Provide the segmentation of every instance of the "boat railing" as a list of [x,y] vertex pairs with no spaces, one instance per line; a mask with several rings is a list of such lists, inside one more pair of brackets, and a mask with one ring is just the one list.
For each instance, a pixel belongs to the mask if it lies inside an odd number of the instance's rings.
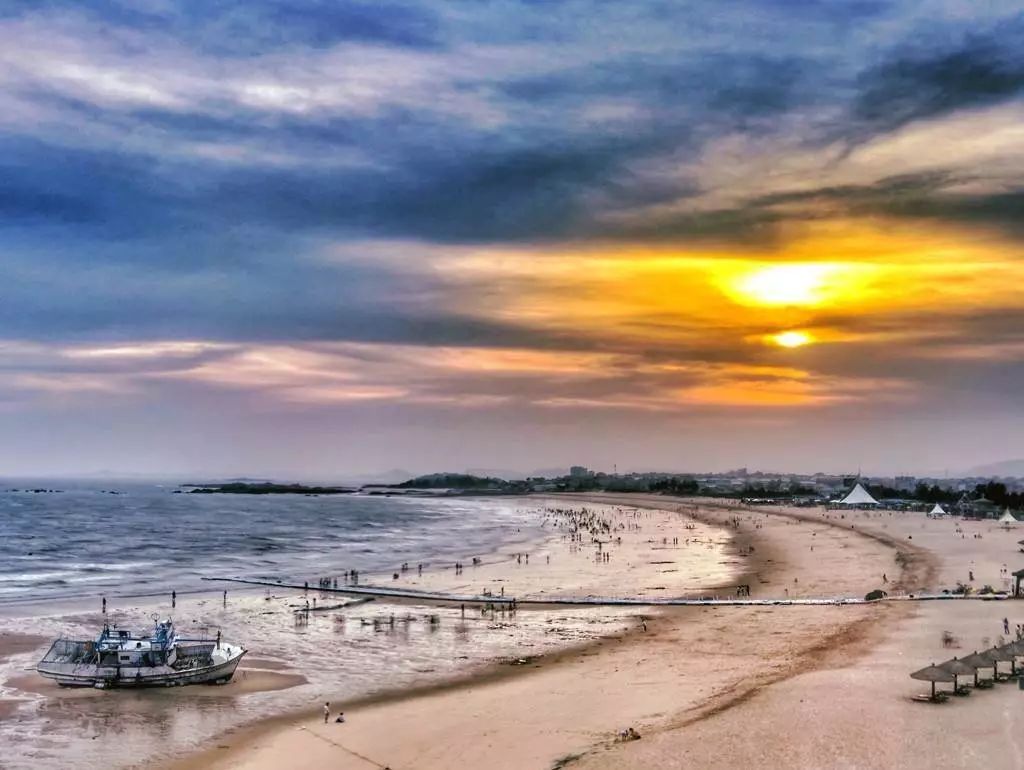
[[183,644],[179,642],[176,647],[179,657],[190,656],[202,656],[212,654],[216,645],[212,642],[188,642]]
[[78,641],[60,638],[54,641],[49,650],[40,662],[49,663],[78,663],[89,662],[95,659],[96,651],[96,643],[91,641]]

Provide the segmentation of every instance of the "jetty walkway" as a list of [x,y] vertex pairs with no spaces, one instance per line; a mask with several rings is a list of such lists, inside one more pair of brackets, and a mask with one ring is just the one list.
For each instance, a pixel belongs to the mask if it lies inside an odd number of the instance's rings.
[[403,600],[439,604],[481,604],[527,606],[788,606],[859,605],[885,601],[1003,600],[1013,598],[1006,594],[963,595],[924,593],[891,596],[871,600],[853,597],[762,598],[734,597],[657,598],[653,597],[536,597],[524,598],[422,591],[413,589],[350,585],[327,588],[318,586],[241,578],[203,577],[204,581],[225,582],[328,593]]

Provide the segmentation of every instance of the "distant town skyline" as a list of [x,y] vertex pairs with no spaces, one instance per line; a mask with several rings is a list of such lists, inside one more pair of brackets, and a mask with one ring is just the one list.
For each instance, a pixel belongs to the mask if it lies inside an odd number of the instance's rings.
[[958,482],[981,479],[1013,479],[1015,486],[1024,486],[1024,460],[1015,460],[953,471],[948,469],[934,472],[906,473],[889,470],[870,472],[860,469],[845,470],[766,468],[718,468],[679,467],[593,468],[571,465],[532,469],[481,467],[404,469],[400,468],[362,472],[347,472],[343,470],[320,474],[306,471],[275,471],[257,472],[247,475],[212,472],[205,468],[193,472],[181,471],[139,472],[104,469],[56,474],[50,473],[0,474],[0,482],[6,483],[33,480],[103,482],[198,484],[225,482],[261,483],[268,482],[318,482],[345,483],[353,485],[393,484],[419,477],[458,474],[507,480],[591,476],[623,477],[638,476],[749,478],[812,478],[890,480],[898,485],[913,482]]
[[213,4],[156,0],[14,1],[0,8],[0,455],[0,476],[112,473],[337,478],[407,467],[412,473],[473,467],[770,468],[834,472],[955,474],[1024,456],[1024,16],[1018,3],[745,0],[727,4],[636,2],[329,3],[231,0]]

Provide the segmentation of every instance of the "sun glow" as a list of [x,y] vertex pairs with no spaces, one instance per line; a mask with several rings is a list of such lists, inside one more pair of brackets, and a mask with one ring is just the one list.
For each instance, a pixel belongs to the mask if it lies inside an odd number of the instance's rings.
[[765,306],[819,306],[827,303],[841,293],[843,275],[849,272],[844,265],[829,263],[791,263],[757,268],[739,275],[729,282],[726,287],[727,293],[742,304]]
[[779,346],[787,348],[796,348],[810,344],[816,340],[810,333],[797,330],[790,330],[784,332],[768,335],[767,339],[772,343]]

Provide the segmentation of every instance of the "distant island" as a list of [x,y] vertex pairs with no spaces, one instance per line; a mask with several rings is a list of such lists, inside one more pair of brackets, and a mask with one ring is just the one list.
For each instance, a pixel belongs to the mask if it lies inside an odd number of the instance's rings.
[[[350,494],[358,490],[346,487],[320,486],[308,486],[300,484],[284,484],[269,482],[230,482],[232,483],[201,485],[185,484],[181,486],[187,488],[189,494],[245,494],[250,495],[287,494],[320,495]],[[176,490],[179,494],[182,490]]]
[[511,494],[527,492],[531,489],[529,485],[522,481],[511,481],[494,477],[484,477],[461,473],[434,473],[413,478],[397,484],[389,485],[392,489],[449,490],[457,490],[461,492],[467,492],[472,491],[480,493],[503,494]]

